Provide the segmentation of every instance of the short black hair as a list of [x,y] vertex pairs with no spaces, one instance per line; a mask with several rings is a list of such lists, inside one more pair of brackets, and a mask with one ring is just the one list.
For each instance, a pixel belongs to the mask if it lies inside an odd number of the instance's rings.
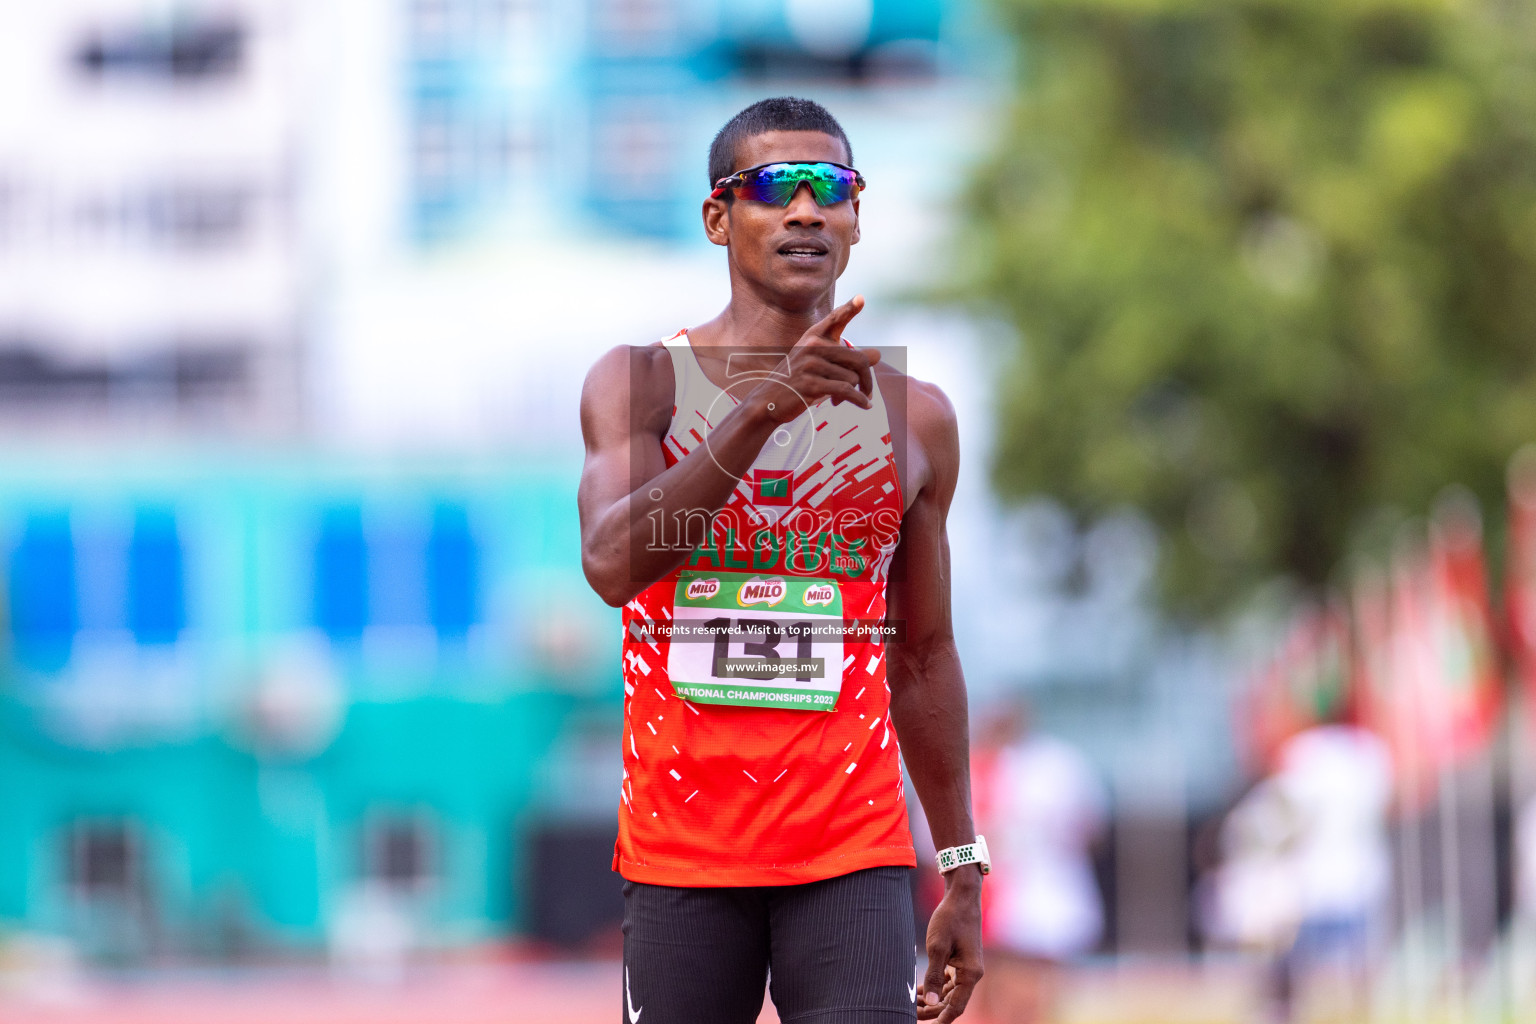
[[838,139],[843,143],[849,166],[853,163],[851,144],[841,125],[827,109],[815,101],[796,97],[775,97],[758,101],[739,112],[718,131],[710,147],[708,161],[709,183],[711,187],[720,179],[739,169],[734,163],[739,143],[748,138],[774,131],[818,131]]

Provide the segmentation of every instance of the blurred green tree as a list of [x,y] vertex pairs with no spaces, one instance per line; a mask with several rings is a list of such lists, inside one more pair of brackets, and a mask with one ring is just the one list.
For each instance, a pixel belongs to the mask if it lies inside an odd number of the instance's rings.
[[1000,433],[994,480],[1005,497],[1051,494],[1085,520],[1126,504],[1141,510],[1159,530],[1162,591],[1173,611],[1215,617],[1279,574],[1314,588],[1325,583],[1375,509],[1422,511],[1445,485],[1462,482],[1487,502],[1501,501],[1504,463],[1520,444],[1536,439],[1536,65],[1531,44],[1536,4],[1487,0],[995,0],[1018,42],[1018,91],[995,152],[968,198],[968,235],[958,274],[969,294],[1018,327],[1018,351],[1000,385]]

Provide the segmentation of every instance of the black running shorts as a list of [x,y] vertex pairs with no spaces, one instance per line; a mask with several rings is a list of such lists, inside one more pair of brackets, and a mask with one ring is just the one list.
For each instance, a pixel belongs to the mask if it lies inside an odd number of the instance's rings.
[[782,1024],[896,1024],[915,1020],[915,945],[909,867],[876,867],[821,881],[796,885],[729,888],[675,887],[625,882],[623,1024],[754,1024],[761,1010],[766,983]]

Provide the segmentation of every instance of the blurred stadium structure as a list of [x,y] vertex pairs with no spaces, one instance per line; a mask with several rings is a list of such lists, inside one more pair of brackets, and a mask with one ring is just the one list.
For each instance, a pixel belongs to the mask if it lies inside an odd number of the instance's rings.
[[131,416],[173,423],[220,423],[242,431],[290,429],[297,423],[302,279],[294,203],[295,127],[303,102],[282,35],[264,29],[273,5],[252,5],[156,18],[123,4],[68,3],[7,12],[0,57],[8,99],[0,110],[0,399],[4,420],[16,426],[73,429]]

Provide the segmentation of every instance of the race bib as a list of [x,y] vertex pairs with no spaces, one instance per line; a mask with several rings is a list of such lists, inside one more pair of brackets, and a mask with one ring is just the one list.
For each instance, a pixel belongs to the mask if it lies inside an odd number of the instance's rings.
[[674,691],[687,699],[703,703],[804,710],[834,711],[840,691],[843,671],[843,608],[841,588],[836,580],[805,577],[748,575],[743,573],[685,571],[678,580],[674,603],[668,669]]

